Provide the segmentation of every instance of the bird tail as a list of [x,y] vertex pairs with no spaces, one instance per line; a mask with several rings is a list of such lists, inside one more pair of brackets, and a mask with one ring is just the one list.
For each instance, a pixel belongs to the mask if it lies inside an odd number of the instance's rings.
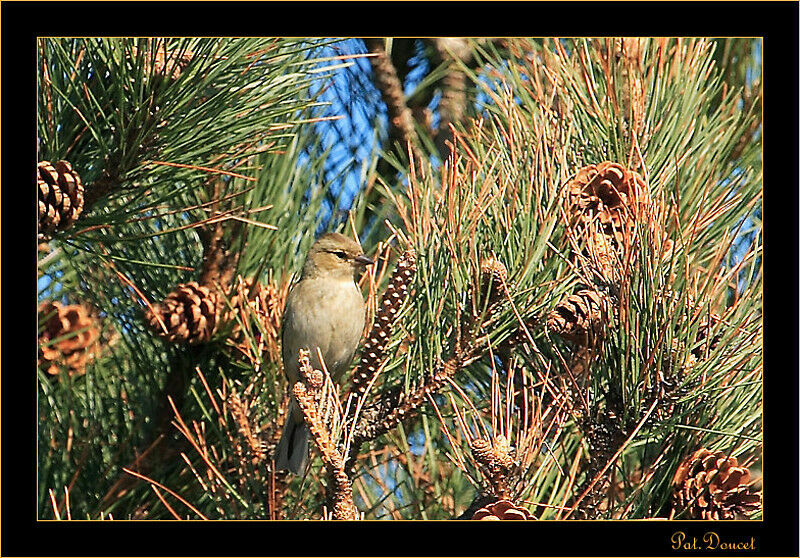
[[276,470],[288,470],[296,475],[301,475],[305,472],[309,459],[309,431],[302,417],[302,413],[296,401],[292,398],[280,441],[277,445],[274,452]]

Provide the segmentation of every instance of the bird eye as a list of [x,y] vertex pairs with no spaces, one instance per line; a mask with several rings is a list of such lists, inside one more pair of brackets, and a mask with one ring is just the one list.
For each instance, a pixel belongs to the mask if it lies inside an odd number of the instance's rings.
[[343,259],[347,259],[347,255],[345,252],[341,251],[337,251],[333,253],[339,258],[345,260]]

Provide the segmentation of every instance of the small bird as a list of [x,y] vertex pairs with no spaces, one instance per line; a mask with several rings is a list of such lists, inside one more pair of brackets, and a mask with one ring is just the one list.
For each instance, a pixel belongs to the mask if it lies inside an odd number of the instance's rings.
[[[375,263],[365,255],[357,242],[339,233],[328,233],[319,238],[310,249],[299,281],[294,284],[289,292],[283,317],[282,354],[284,369],[290,387],[300,380],[298,356],[300,349],[308,350],[311,365],[316,369],[322,369],[317,350],[321,352],[324,363],[333,380],[337,381],[349,367],[363,331],[365,320],[365,304],[361,293],[355,281],[357,273],[365,266]],[[276,470],[288,470],[297,475],[304,473],[308,461],[309,431],[303,419],[302,412],[296,400],[292,397],[282,436],[274,452]]]

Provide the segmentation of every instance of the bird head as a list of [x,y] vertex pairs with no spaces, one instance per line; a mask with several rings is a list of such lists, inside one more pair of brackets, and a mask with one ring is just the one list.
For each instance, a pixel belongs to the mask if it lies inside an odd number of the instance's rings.
[[320,237],[314,244],[310,250],[303,271],[304,278],[327,276],[343,279],[353,279],[358,271],[366,265],[375,263],[364,255],[363,251],[357,242],[339,233],[329,233]]

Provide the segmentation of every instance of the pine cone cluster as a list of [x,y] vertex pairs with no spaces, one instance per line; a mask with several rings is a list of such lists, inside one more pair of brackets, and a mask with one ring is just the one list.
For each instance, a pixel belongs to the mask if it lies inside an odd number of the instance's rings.
[[705,448],[701,448],[685,459],[676,472],[673,481],[673,512],[677,519],[701,519],[710,520],[743,518],[758,510],[761,505],[761,496],[757,493],[753,493],[749,485],[750,475],[748,468],[739,466],[737,458],[725,456],[721,451],[713,452]]
[[480,509],[472,516],[471,520],[536,520],[530,511],[522,507],[517,506],[512,502],[506,499],[502,499]]
[[73,169],[70,163],[62,160],[52,165],[48,160],[37,163],[38,207],[38,221],[39,239],[44,238],[57,230],[65,230],[75,222],[83,210],[84,204],[84,189],[80,177]]
[[92,316],[87,308],[81,305],[63,305],[56,301],[45,301],[39,305],[38,313],[41,318],[46,320],[39,335],[39,345],[38,362],[39,366],[45,368],[49,374],[55,376],[65,369],[71,377],[84,374],[87,362],[94,356],[100,336],[100,328],[96,319]]
[[145,314],[145,319],[153,330],[159,335],[170,341],[178,343],[198,344],[208,342],[216,330],[220,320],[220,314],[222,310],[218,294],[210,288],[193,281],[178,286],[173,292],[168,295],[162,303],[154,305],[152,310],[148,309]]
[[[623,259],[623,250],[631,244],[635,230],[635,223],[643,205],[648,198],[644,182],[638,173],[629,170],[618,163],[606,161],[599,164],[591,164],[578,170],[575,177],[567,184],[567,213],[572,234],[583,243],[583,259],[575,255],[578,265],[583,265],[584,259],[589,261],[587,276],[598,284],[617,285],[621,274],[620,263]],[[603,332],[613,307],[609,298],[590,285],[579,290],[560,302],[547,316],[548,327],[558,335],[582,346],[589,346]]]

